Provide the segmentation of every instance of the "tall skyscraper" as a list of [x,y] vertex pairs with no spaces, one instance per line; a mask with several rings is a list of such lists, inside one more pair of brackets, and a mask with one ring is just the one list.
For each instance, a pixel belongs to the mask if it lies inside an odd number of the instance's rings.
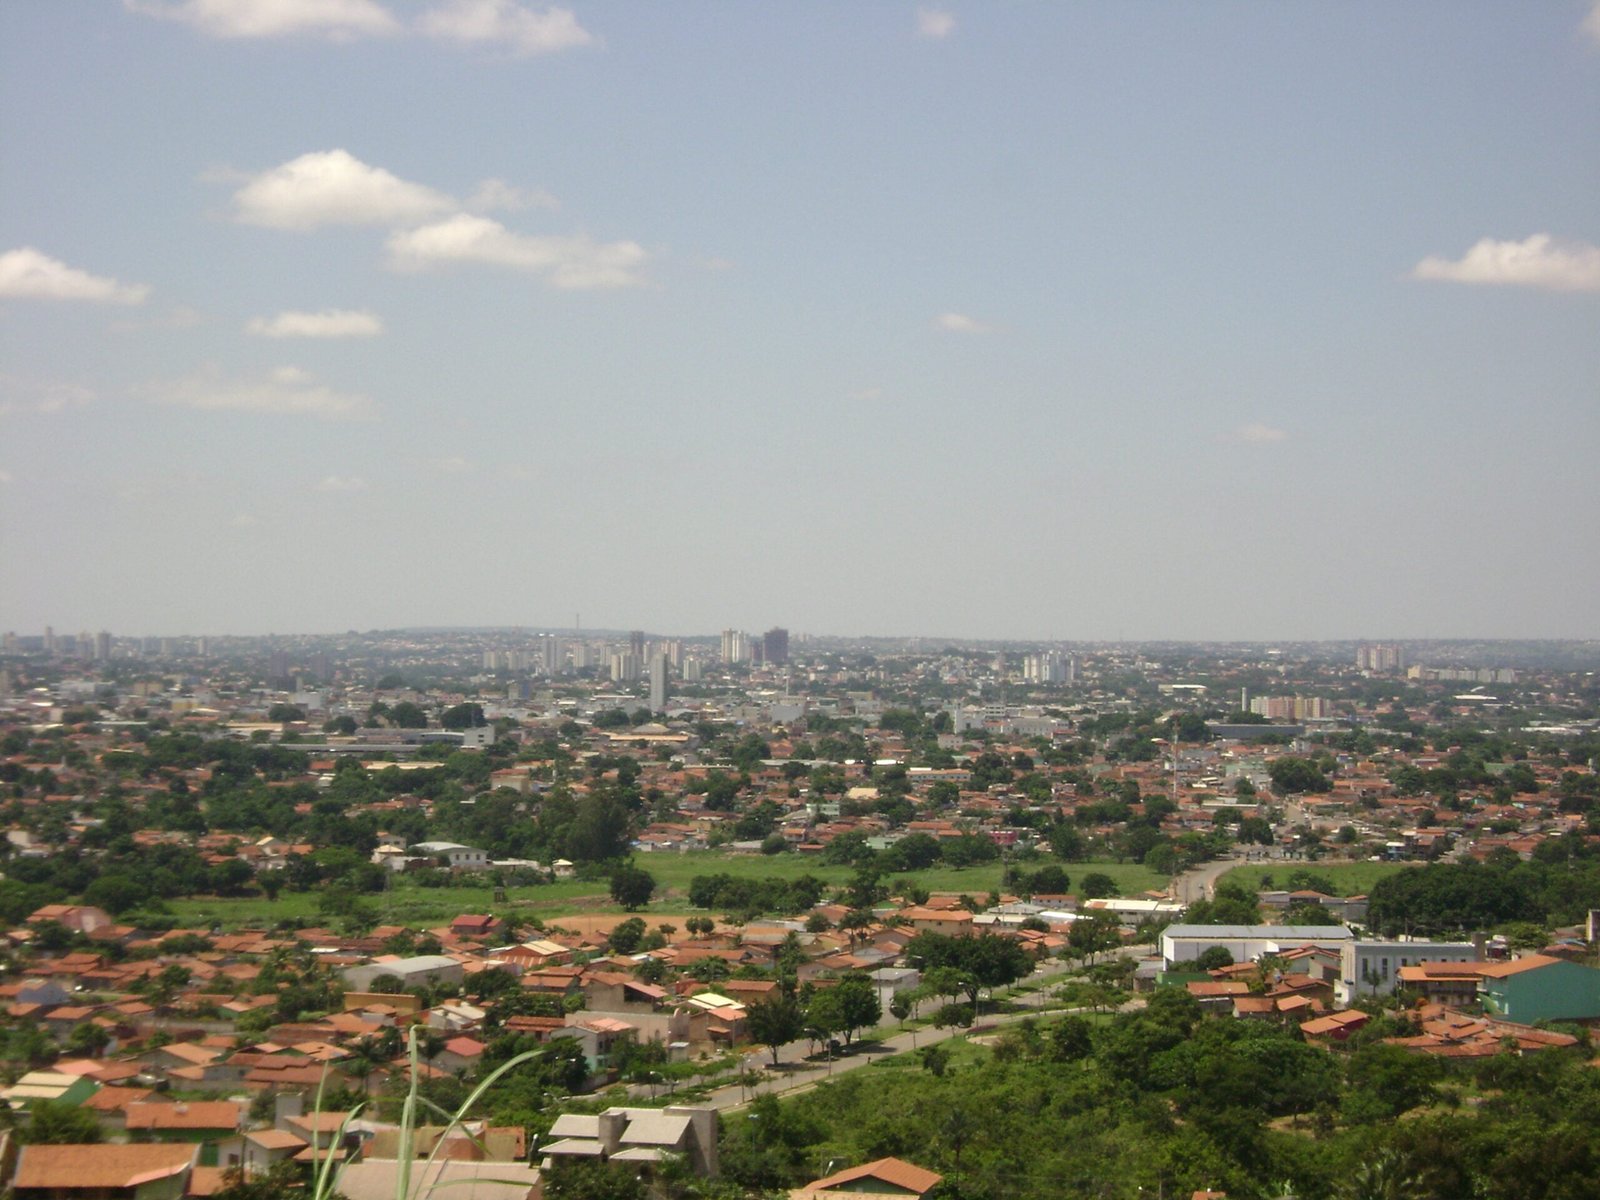
[[629,633],[629,646],[630,652],[643,662],[645,658],[645,636],[643,631],[635,630]]
[[789,652],[788,647],[789,639],[788,630],[775,626],[763,635],[763,659],[768,666],[781,666],[788,662]]

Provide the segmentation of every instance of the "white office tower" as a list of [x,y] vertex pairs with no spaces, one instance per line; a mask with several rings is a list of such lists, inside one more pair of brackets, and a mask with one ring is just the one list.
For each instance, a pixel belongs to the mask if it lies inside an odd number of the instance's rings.
[[682,676],[685,682],[700,682],[703,678],[704,670],[703,661],[697,657],[687,657],[682,664]]
[[683,642],[679,639],[665,640],[661,647],[671,667],[676,670],[681,670],[683,662]]
[[592,649],[589,643],[582,641],[575,641],[572,645],[572,651],[571,655],[573,670],[581,671],[594,665]]
[[650,708],[653,713],[662,713],[665,709],[667,693],[668,660],[665,654],[657,653],[651,658],[649,679],[650,685]]
[[630,651],[617,651],[610,654],[610,677],[615,682],[634,682],[641,678],[642,670],[639,656]]

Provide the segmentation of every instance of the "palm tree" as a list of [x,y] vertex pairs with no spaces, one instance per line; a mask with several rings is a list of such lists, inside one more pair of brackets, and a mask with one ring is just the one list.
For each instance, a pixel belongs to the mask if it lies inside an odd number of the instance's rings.
[[940,1129],[940,1137],[952,1149],[954,1162],[954,1173],[955,1191],[960,1194],[961,1164],[961,1151],[977,1131],[978,1124],[964,1109],[956,1108],[951,1110],[942,1123]]
[[1421,1178],[1409,1169],[1409,1165],[1395,1150],[1387,1150],[1361,1164],[1340,1194],[1342,1200],[1421,1200],[1424,1194]]

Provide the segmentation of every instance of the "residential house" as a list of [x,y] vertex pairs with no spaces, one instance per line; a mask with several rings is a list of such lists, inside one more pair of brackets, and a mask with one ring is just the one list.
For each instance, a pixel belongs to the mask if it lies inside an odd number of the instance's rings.
[[441,862],[451,870],[456,871],[485,869],[489,864],[489,856],[485,850],[445,841],[420,842],[412,847],[413,854],[423,856]]
[[[412,1169],[406,1200],[424,1200],[436,1194],[474,1200],[539,1200],[543,1196],[539,1169],[522,1163],[439,1158],[425,1167],[417,1166]],[[397,1160],[367,1158],[345,1166],[339,1174],[337,1191],[348,1200],[396,1200],[401,1163]]]
[[1507,1020],[1529,1025],[1547,1020],[1592,1021],[1600,1019],[1600,969],[1536,953],[1505,963],[1488,964],[1483,968],[1478,997],[1486,1014]]
[[505,930],[505,924],[501,919],[489,914],[469,914],[465,913],[457,916],[450,922],[449,931],[459,937],[477,940],[484,940],[497,937]]
[[482,1060],[486,1047],[482,1042],[467,1036],[458,1036],[448,1040],[431,1060],[431,1064],[441,1070],[454,1074],[462,1074],[475,1070]]
[[110,915],[98,907],[82,905],[52,904],[40,908],[26,918],[24,923],[29,925],[47,922],[55,922],[76,933],[91,935],[100,930],[112,928],[115,923]]
[[941,1175],[897,1158],[883,1158],[818,1179],[791,1193],[795,1200],[819,1200],[823,1198],[869,1195],[919,1198],[927,1195],[943,1180]]
[[78,1106],[95,1094],[100,1087],[93,1079],[80,1075],[49,1071],[27,1072],[14,1084],[0,1092],[0,1098],[12,1109],[23,1109],[41,1100]]
[[597,1115],[562,1114],[550,1129],[550,1141],[540,1149],[547,1169],[562,1158],[595,1159],[644,1164],[659,1162],[666,1154],[684,1155],[697,1175],[714,1179],[719,1173],[717,1146],[717,1113],[711,1108],[671,1106],[661,1109],[612,1107]]
[[63,1144],[26,1146],[22,1150],[13,1184],[15,1200],[181,1200],[195,1163],[196,1147],[188,1145]]
[[144,1134],[159,1142],[213,1142],[237,1134],[246,1112],[245,1106],[235,1101],[211,1101],[146,1102],[131,1104],[125,1109],[125,1128],[132,1134]]
[[218,1163],[225,1168],[239,1168],[248,1174],[265,1173],[277,1162],[295,1158],[310,1147],[307,1140],[288,1130],[274,1128],[247,1132],[234,1138],[224,1140],[218,1144]]

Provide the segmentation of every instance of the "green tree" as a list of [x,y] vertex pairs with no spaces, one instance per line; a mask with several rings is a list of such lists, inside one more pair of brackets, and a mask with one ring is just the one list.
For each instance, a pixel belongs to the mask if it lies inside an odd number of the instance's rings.
[[29,1108],[30,1120],[20,1131],[21,1140],[31,1144],[92,1144],[101,1142],[100,1125],[95,1113],[72,1104],[49,1100],[36,1102]]
[[1080,915],[1068,928],[1068,948],[1072,955],[1092,962],[1096,955],[1115,948],[1121,945],[1120,925],[1114,916],[1099,911],[1085,915]]
[[441,715],[440,722],[442,728],[449,730],[461,730],[486,727],[487,722],[481,705],[469,702],[464,702],[446,709]]
[[631,954],[638,950],[647,928],[645,921],[641,918],[635,917],[621,922],[612,929],[608,937],[608,943],[614,952],[622,954]]
[[394,727],[409,729],[420,729],[429,727],[426,712],[416,704],[409,701],[402,701],[389,708],[388,719]]
[[1268,765],[1268,772],[1276,792],[1280,795],[1308,793],[1324,793],[1331,790],[1332,785],[1319,766],[1311,760],[1294,756],[1279,756]]
[[1225,946],[1208,946],[1195,960],[1195,965],[1198,970],[1209,971],[1234,965],[1234,959],[1230,951]]
[[656,888],[656,880],[648,871],[634,866],[630,863],[616,869],[611,876],[609,889],[612,899],[627,911],[636,911],[647,906]]
[[1108,875],[1102,872],[1088,872],[1079,881],[1078,894],[1080,899],[1085,900],[1119,896],[1119,890],[1114,880]]
[[801,1037],[805,1028],[805,1015],[793,998],[780,994],[774,994],[750,1006],[747,1010],[746,1027],[753,1041],[770,1049],[774,1066],[778,1065],[781,1047]]

